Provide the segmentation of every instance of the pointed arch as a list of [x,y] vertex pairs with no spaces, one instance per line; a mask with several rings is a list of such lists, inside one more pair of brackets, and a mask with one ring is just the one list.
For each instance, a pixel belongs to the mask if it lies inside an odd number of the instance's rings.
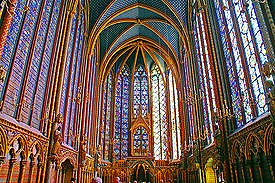
[[149,84],[147,71],[143,65],[137,65],[133,77],[133,116],[136,118],[139,114],[139,108],[141,107],[142,116],[144,117],[145,116],[149,113]]
[[235,158],[239,158],[243,152],[244,154],[245,152],[245,148],[244,150],[239,140],[235,140],[232,144],[231,159],[234,160]]
[[267,128],[265,133],[264,140],[264,146],[263,148],[266,155],[271,155],[272,151],[272,145],[273,147],[274,148],[275,148],[274,139],[273,140],[274,136],[274,131],[273,126],[271,123]]
[[254,155],[258,153],[260,148],[263,149],[261,143],[262,145],[261,141],[257,135],[252,132],[250,132],[246,139],[245,146],[245,153],[246,159],[251,159],[251,155],[253,154]]
[[20,134],[17,135],[13,138],[11,139],[9,143],[10,145],[10,149],[14,149],[14,152],[16,157],[20,155],[22,156],[22,160],[24,161],[27,160],[28,156],[27,157],[28,153],[28,146],[27,141],[24,135]]
[[40,141],[37,140],[30,146],[29,151],[30,149],[29,154],[29,156],[32,152],[34,156],[34,158],[39,158],[40,156],[40,160],[39,161],[43,162],[44,160],[44,155],[43,150],[44,150],[42,145]]
[[73,167],[76,168],[75,165],[76,167],[77,161],[74,155],[73,155],[69,152],[68,152],[63,155],[62,156],[60,159],[60,161],[58,161],[59,165],[60,165],[66,161],[67,159]]

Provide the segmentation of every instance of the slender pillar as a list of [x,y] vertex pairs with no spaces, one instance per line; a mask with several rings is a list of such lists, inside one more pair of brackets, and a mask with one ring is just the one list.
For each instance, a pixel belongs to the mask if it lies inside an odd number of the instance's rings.
[[244,174],[245,171],[243,165],[242,167],[243,163],[242,161],[239,165],[240,173],[241,178],[241,182],[244,183],[246,181],[245,176],[245,172]]
[[27,162],[28,161],[22,160],[20,163],[20,171],[18,181],[18,183],[23,183],[25,171],[26,166]]
[[11,181],[12,176],[13,172],[13,167],[16,162],[17,159],[13,158],[12,158],[9,163],[9,167],[7,180],[6,183],[10,183]]
[[255,178],[257,179],[255,182],[263,183],[262,172],[260,167],[259,162],[257,158],[258,157],[254,157],[254,162],[253,160],[255,174]]
[[61,179],[60,180],[61,175],[61,171],[62,169],[61,165],[57,165],[56,168],[56,183],[59,183]]
[[36,182],[39,183],[40,183],[42,179],[41,180],[43,169],[43,163],[39,162],[37,166],[38,166],[38,171],[37,169],[38,174],[37,172],[37,178]]
[[33,169],[36,164],[36,162],[32,160],[30,163],[30,167],[29,171],[28,180],[29,183],[34,182],[32,179]]

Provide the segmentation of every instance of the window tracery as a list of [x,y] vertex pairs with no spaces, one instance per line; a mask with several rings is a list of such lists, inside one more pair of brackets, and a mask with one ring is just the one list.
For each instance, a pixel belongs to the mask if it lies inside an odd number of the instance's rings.
[[134,81],[133,85],[134,89],[133,90],[133,101],[134,117],[137,117],[139,114],[139,107],[143,108],[142,109],[142,115],[143,117],[147,115],[149,112],[149,103],[148,84],[148,77],[143,65],[139,65],[136,70],[134,76]]

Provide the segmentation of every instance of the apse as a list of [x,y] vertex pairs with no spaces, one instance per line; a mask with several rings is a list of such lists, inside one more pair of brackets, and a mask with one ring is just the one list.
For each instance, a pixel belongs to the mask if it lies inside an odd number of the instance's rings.
[[178,95],[177,84],[172,69],[167,65],[168,59],[162,55],[159,50],[146,41],[137,40],[131,44],[130,49],[126,48],[115,58],[116,62],[112,64],[112,67],[108,69],[108,74],[104,81],[101,98],[101,111],[98,142],[102,146],[103,156],[104,160],[116,160],[125,159],[128,157],[153,157],[158,160],[175,159],[179,159],[181,152],[180,148],[181,144],[181,138],[178,102]]

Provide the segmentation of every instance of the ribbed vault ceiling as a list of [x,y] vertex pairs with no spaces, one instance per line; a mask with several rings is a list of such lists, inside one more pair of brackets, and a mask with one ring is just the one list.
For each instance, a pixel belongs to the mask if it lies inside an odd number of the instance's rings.
[[173,69],[176,75],[179,73],[179,65],[181,58],[181,47],[188,50],[187,39],[188,40],[185,29],[187,14],[187,0],[112,0],[104,0],[96,1],[92,0],[90,3],[90,11],[89,20],[90,26],[89,45],[90,52],[97,45],[99,45],[98,50],[100,61],[100,73],[102,73],[101,79],[104,79],[112,67],[118,72],[126,62],[129,67],[134,67],[138,64],[144,64],[148,71],[153,63],[156,63],[162,71],[168,66]]

